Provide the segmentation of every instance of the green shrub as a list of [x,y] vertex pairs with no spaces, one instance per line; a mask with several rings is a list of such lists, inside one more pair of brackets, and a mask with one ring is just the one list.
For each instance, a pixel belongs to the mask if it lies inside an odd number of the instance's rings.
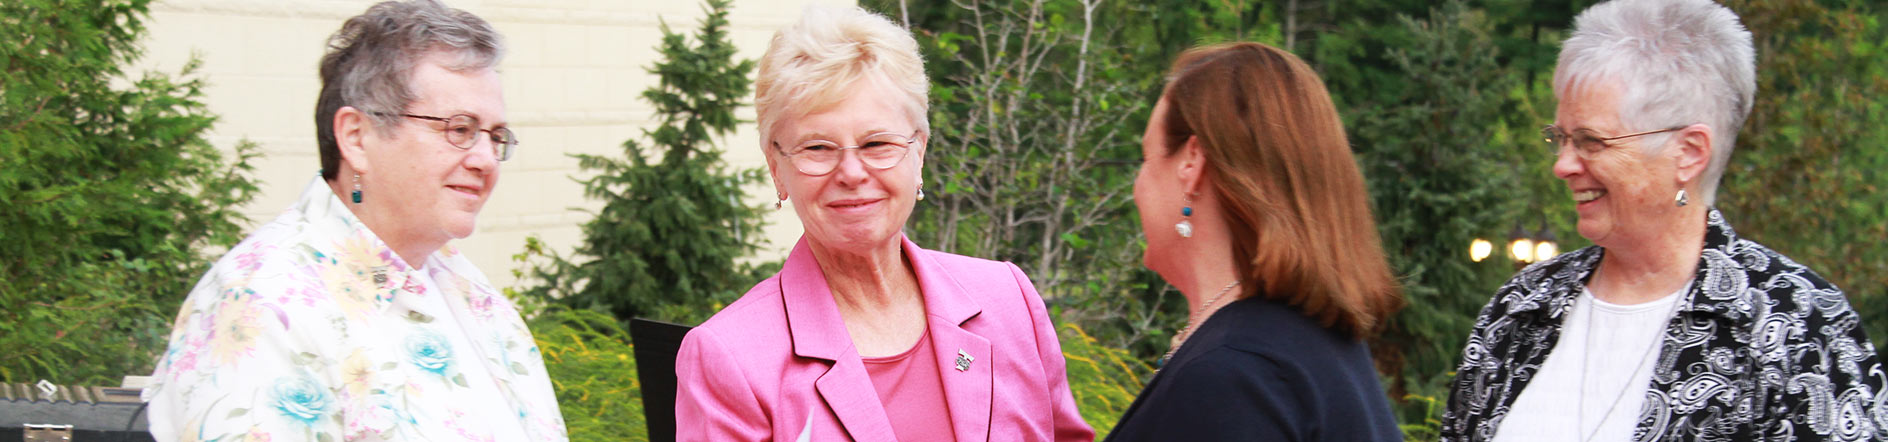
[[637,316],[688,324],[699,323],[778,268],[773,264],[748,265],[737,261],[758,249],[764,212],[746,199],[749,186],[763,182],[765,175],[759,168],[729,169],[712,142],[732,132],[738,122],[734,112],[749,95],[752,60],[737,60],[727,30],[728,0],[709,0],[705,18],[693,44],[664,25],[659,59],[650,70],[659,80],[641,95],[655,107],[659,127],[644,132],[648,145],[632,140],[623,143],[622,156],[575,154],[583,171],[597,174],[580,180],[587,196],[604,202],[594,218],[583,225],[584,240],[569,258],[546,252],[535,239],[527,241],[528,254],[544,257],[544,261],[521,273],[542,283],[524,290],[527,294],[573,307],[605,311],[624,321]]
[[554,307],[536,315],[529,324],[541,351],[572,441],[648,441],[637,369],[628,336],[613,317],[594,311]]
[[1152,371],[1152,367],[1130,354],[1127,350],[1104,346],[1074,323],[1064,323],[1059,328],[1058,335],[1067,364],[1067,377],[1079,411],[1087,422],[1094,427],[1098,439],[1104,438],[1131,404],[1144,385],[1144,380]]
[[203,103],[204,79],[195,75],[196,61],[185,66],[177,80],[156,72],[134,80],[121,71],[139,57],[137,42],[144,29],[149,0],[12,0],[0,3],[0,65],[6,73],[0,76],[0,307],[0,382],[31,382],[42,378],[58,383],[116,385],[122,375],[148,373],[164,345],[176,307],[207,268],[215,250],[240,240],[238,207],[250,200],[256,188],[249,175],[256,148],[244,141],[230,162],[204,137],[216,119]]

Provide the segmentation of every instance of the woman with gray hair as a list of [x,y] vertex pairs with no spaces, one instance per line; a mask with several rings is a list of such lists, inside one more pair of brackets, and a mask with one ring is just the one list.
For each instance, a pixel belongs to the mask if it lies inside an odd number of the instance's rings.
[[1842,292],[1806,267],[1736,233],[1713,204],[1736,134],[1751,109],[1755,86],[1754,52],[1750,35],[1730,10],[1706,0],[1620,0],[1597,5],[1580,14],[1562,50],[1554,79],[1556,121],[1543,132],[1558,157],[1552,170],[1569,186],[1579,216],[1578,232],[1596,244],[1529,267],[1502,287],[1480,315],[1466,345],[1443,423],[1443,439],[1480,441],[1865,440],[1888,438],[1885,377],[1874,349]]
[[923,158],[931,132],[926,118],[928,85],[917,44],[906,29],[863,9],[810,7],[798,23],[776,34],[759,64],[755,101],[760,140],[781,206],[790,203],[806,230],[777,275],[761,282],[686,336],[676,359],[678,440],[739,441],[776,440],[1087,441],[1094,435],[1075,408],[1053,323],[1030,281],[1015,265],[922,249],[903,235],[902,227],[921,198]]
[[518,312],[467,259],[445,243],[472,234],[478,213],[498,182],[499,162],[507,159],[518,141],[507,125],[501,82],[495,69],[502,52],[499,34],[483,19],[429,0],[377,3],[331,36],[319,69],[322,83],[315,114],[321,170],[287,212],[257,230],[218,261],[186,298],[144,398],[150,402],[150,430],[158,441],[234,440],[369,441],[438,440],[562,441],[567,439],[556,399],[535,343]]

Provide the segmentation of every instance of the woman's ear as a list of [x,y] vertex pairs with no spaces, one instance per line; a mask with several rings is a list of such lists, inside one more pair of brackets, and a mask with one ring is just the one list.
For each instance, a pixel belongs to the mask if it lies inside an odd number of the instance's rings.
[[1692,183],[1707,170],[1713,156],[1713,136],[1711,127],[1702,123],[1688,126],[1680,131],[1677,136],[1677,149],[1675,161],[1677,179],[1682,183]]
[[915,165],[921,181],[924,168],[926,156],[931,139],[928,133],[918,133],[918,141],[913,144],[917,147],[909,155],[915,155]]
[[771,141],[763,142],[762,153],[765,159],[769,176],[776,191],[776,195],[780,200],[784,200],[789,196],[779,167],[780,156],[772,146]]
[[1206,171],[1204,151],[1197,135],[1190,135],[1180,148],[1177,176],[1182,180],[1182,188],[1190,195],[1198,193],[1205,180]]
[[365,113],[352,106],[343,106],[334,114],[333,130],[338,150],[342,160],[357,173],[366,173],[370,171],[370,162],[366,154],[367,149],[365,145],[370,137],[371,125],[373,124]]

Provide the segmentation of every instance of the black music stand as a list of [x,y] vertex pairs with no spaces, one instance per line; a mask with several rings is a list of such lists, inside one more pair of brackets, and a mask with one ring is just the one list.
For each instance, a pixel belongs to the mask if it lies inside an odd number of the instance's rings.
[[674,405],[676,400],[677,380],[674,368],[677,354],[684,337],[692,327],[638,318],[632,318],[629,327],[638,374],[649,441],[674,441],[676,431]]

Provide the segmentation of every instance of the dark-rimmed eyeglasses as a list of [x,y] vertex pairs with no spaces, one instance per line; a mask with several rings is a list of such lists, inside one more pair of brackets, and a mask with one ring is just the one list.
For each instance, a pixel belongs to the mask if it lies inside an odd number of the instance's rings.
[[459,114],[448,117],[441,117],[403,113],[398,115],[404,117],[445,123],[445,127],[439,129],[451,145],[462,150],[471,150],[477,143],[477,134],[483,132],[489,134],[497,161],[507,161],[520,141],[508,127],[500,127],[488,129],[481,128],[480,121],[477,117],[465,114]]
[[876,169],[886,169],[896,166],[908,155],[913,145],[919,142],[917,131],[910,135],[882,132],[866,136],[856,146],[842,146],[835,142],[823,140],[809,140],[784,150],[779,143],[773,143],[773,147],[789,160],[798,171],[809,176],[822,176],[833,172],[841,162],[844,151],[853,150],[864,165]]
[[1609,142],[1635,137],[1677,131],[1683,129],[1689,125],[1682,125],[1656,130],[1609,137],[1605,137],[1586,129],[1579,129],[1569,133],[1551,124],[1543,127],[1542,135],[1548,143],[1554,147],[1553,154],[1558,155],[1560,151],[1568,147],[1573,147],[1580,158],[1587,159],[1613,145]]

